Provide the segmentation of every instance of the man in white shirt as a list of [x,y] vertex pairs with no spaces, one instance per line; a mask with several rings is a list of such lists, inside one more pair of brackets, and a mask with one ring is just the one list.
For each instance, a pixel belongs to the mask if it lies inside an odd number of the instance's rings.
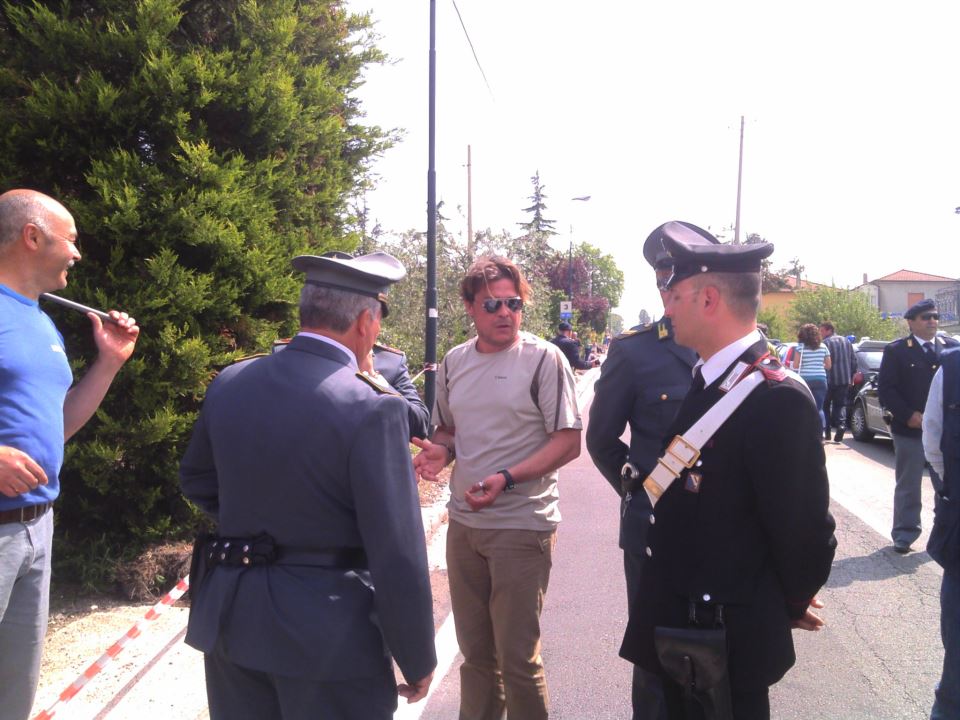
[[941,635],[944,648],[943,669],[931,714],[931,720],[943,720],[960,717],[960,351],[954,350],[942,354],[942,365],[936,372],[931,383],[922,419],[922,438],[925,456],[934,471],[931,475],[935,491],[935,512],[933,526],[927,547],[928,553],[944,569],[941,587]]

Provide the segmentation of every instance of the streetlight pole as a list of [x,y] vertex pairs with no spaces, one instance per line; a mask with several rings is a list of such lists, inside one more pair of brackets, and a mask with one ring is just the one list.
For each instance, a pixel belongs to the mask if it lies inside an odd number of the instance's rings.
[[[570,226],[568,260],[568,301],[572,301],[572,289],[573,271],[572,262],[573,240],[573,225],[571,221]],[[590,195],[571,197],[571,202],[577,201],[586,202],[592,199]]]

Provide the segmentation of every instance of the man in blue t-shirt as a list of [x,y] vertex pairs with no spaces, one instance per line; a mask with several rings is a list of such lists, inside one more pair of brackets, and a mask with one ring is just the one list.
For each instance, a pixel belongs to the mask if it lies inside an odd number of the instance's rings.
[[64,443],[92,417],[118,371],[132,353],[140,329],[126,313],[110,312],[112,322],[104,323],[94,313],[89,313],[98,356],[82,379],[71,387],[72,377],[62,338],[49,317],[39,308],[39,294],[65,288],[69,271],[81,257],[77,247],[77,231],[73,218],[62,204],[36,191],[20,189],[0,194],[0,679],[0,704],[5,718],[28,718],[38,683],[40,662],[47,621],[53,524],[51,506],[59,494],[59,476]]

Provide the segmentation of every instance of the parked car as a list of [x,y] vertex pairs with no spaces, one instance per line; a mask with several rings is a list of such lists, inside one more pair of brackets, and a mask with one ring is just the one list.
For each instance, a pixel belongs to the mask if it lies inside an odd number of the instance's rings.
[[855,398],[870,375],[879,373],[884,349],[889,341],[865,340],[854,346],[857,368],[853,378],[853,385],[851,396]]
[[849,410],[850,415],[848,424],[854,439],[863,442],[868,442],[878,435],[890,438],[890,413],[882,408],[879,401],[877,382],[884,349],[889,342],[883,341],[864,340],[854,348],[857,361],[857,370],[854,376],[854,399]]

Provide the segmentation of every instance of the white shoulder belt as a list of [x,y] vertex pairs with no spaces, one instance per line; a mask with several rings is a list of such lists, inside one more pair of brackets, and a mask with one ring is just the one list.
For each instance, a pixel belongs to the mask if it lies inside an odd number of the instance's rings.
[[758,370],[750,373],[740,381],[716,403],[691,427],[682,435],[675,436],[653,470],[643,482],[643,486],[653,506],[684,469],[693,467],[700,456],[700,450],[706,443],[727,420],[753,390],[765,381],[765,375]]

